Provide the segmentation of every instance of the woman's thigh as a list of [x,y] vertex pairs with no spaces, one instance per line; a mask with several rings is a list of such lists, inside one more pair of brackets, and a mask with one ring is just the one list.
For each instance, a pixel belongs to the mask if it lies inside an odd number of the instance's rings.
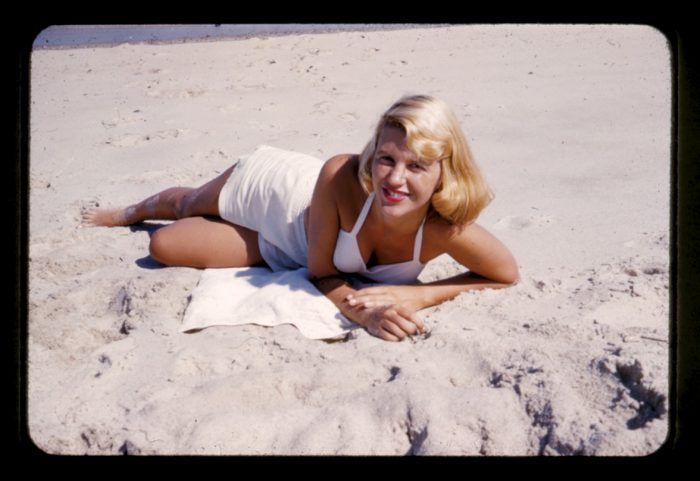
[[156,231],[151,237],[150,246],[151,257],[163,264],[171,266],[184,266],[200,268],[246,267],[260,264],[264,262],[259,250],[257,232],[228,222],[223,220],[203,217],[189,217],[177,221]]
[[230,176],[236,165],[234,165],[215,178],[203,185],[185,194],[182,199],[179,208],[179,218],[199,216],[213,216],[220,217],[218,204],[220,192]]

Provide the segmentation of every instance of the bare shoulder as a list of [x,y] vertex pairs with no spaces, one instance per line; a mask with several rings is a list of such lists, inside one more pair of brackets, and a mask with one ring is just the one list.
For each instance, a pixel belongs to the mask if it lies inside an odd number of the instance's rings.
[[320,181],[327,183],[335,189],[345,190],[356,183],[359,185],[357,178],[358,156],[353,154],[340,154],[332,157],[325,162],[321,170],[320,177]]
[[466,225],[455,225],[450,223],[441,217],[436,216],[431,218],[426,223],[424,229],[424,242],[429,249],[431,258],[446,253],[452,253],[466,249],[485,240],[484,234],[488,235],[487,231],[477,223],[473,223]]
[[338,154],[328,159],[324,164],[322,171],[325,175],[330,175],[330,176],[354,174],[357,170],[358,162],[358,156],[354,154]]
[[480,228],[475,222],[467,225],[456,225],[449,222],[443,218],[437,215],[430,215],[424,226],[427,235],[444,245],[454,241],[459,238],[462,238],[470,235]]

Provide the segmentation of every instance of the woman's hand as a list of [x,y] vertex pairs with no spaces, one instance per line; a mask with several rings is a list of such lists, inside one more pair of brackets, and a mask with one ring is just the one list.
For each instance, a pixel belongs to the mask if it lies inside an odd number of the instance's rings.
[[403,306],[380,306],[378,307],[358,309],[355,315],[361,325],[372,335],[388,341],[401,341],[407,337],[425,332],[425,326],[422,320],[417,317],[415,313]]
[[400,341],[409,336],[425,332],[425,326],[422,320],[414,314],[419,307],[414,295],[410,296],[412,286],[379,286],[362,289],[346,297],[346,302],[358,321],[372,335],[390,341]]
[[346,300],[350,306],[361,308],[371,308],[381,306],[393,306],[400,305],[406,307],[414,312],[424,307],[421,303],[418,294],[418,286],[394,285],[382,285],[358,290],[356,293],[348,295]]

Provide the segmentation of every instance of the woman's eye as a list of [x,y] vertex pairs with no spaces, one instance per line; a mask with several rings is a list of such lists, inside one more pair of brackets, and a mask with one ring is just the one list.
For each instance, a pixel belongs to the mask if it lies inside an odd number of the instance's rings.
[[393,164],[393,159],[389,157],[385,156],[382,156],[378,158],[379,163],[386,164]]
[[423,164],[417,163],[412,163],[411,166],[411,168],[415,170],[423,171],[425,170],[425,166]]

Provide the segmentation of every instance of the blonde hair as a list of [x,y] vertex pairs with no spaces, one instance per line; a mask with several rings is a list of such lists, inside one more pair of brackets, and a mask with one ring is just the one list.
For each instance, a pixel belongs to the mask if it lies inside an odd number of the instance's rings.
[[434,97],[426,95],[404,96],[391,106],[381,117],[375,129],[374,134],[359,156],[358,178],[365,191],[369,194],[373,189],[371,173],[373,160],[382,131],[387,126],[400,127],[405,133],[407,146],[419,159],[441,162],[441,177],[436,191],[431,198],[431,208],[451,224],[462,226],[473,222],[494,197],[472,156],[457,119],[445,102]]

